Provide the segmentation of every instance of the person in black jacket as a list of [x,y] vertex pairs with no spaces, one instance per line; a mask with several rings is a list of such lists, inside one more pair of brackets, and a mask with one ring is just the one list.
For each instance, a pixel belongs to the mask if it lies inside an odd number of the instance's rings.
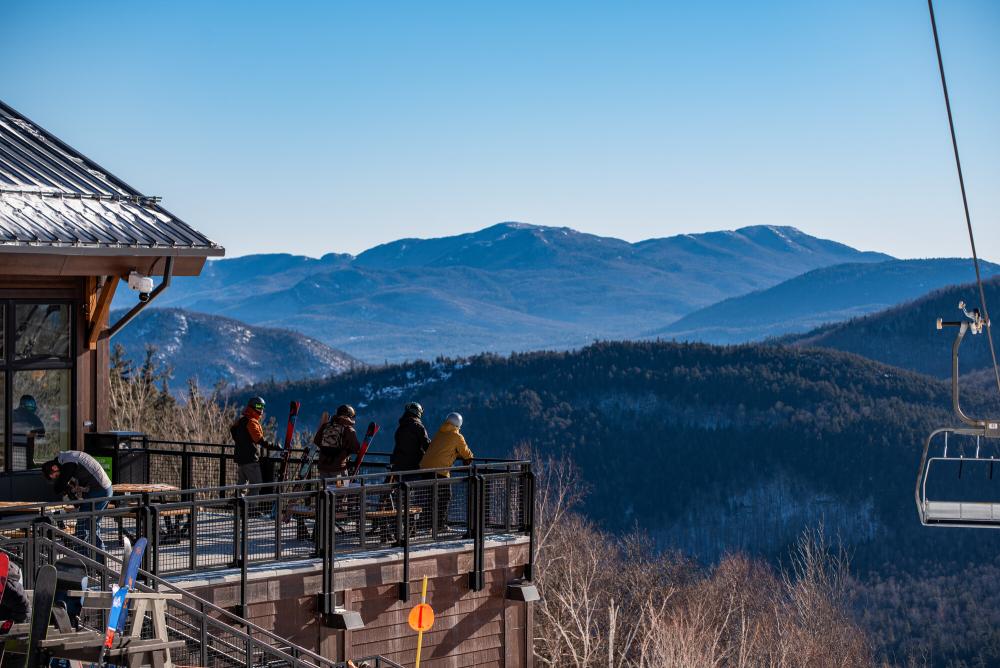
[[[66,451],[58,453],[55,459],[45,462],[41,468],[43,477],[53,483],[56,494],[74,500],[87,500],[90,502],[79,505],[79,512],[103,511],[108,506],[108,498],[113,495],[112,483],[102,465],[90,455],[81,451]],[[88,541],[90,522],[80,518],[76,523],[75,535],[84,541]],[[99,549],[104,550],[104,543],[100,533],[98,520],[98,529],[92,543]]]
[[392,471],[415,471],[420,469],[420,462],[428,447],[430,439],[425,427],[421,420],[423,413],[422,405],[415,402],[411,402],[406,405],[394,436],[395,444],[390,460],[390,467]]
[[[0,598],[0,620],[18,623],[28,621],[30,610],[30,602],[23,588],[21,570],[15,563],[10,562],[9,566],[7,583]],[[0,633],[6,632],[0,629]]]
[[[258,485],[263,482],[260,460],[262,453],[267,457],[267,451],[274,447],[266,441],[261,423],[265,407],[265,400],[260,397],[253,397],[248,402],[240,418],[230,426],[230,432],[235,444],[235,461],[238,466],[237,485]],[[258,494],[259,488],[249,488],[249,495]]]

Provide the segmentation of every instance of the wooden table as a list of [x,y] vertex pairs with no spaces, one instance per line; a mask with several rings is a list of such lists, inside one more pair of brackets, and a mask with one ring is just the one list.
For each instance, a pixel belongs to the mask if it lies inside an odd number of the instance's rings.
[[180,491],[180,487],[162,483],[119,483],[112,486],[113,492],[117,495],[125,495],[147,493],[152,493],[173,492]]
[[[159,511],[158,515],[164,519],[164,530],[161,537],[161,544],[177,543],[186,532],[181,527],[181,517],[189,517],[189,510],[182,508]],[[163,483],[117,483],[112,488],[115,495],[125,495],[181,492],[180,487]],[[119,533],[123,533],[121,518],[117,518]],[[130,539],[134,541],[135,537],[130,535]],[[187,525],[189,531],[190,525],[189,521]]]
[[[47,513],[72,512],[76,507],[72,505],[59,504],[49,505],[44,501],[0,501],[0,519],[29,515],[37,515],[44,505]],[[22,528],[12,528],[10,529],[0,529],[0,537],[11,539],[26,537],[26,531]],[[60,528],[67,528],[60,522]]]

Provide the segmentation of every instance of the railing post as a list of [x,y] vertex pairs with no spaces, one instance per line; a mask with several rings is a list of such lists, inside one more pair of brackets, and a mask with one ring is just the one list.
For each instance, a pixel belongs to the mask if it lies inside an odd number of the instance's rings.
[[317,510],[317,524],[315,530],[316,538],[323,568],[322,577],[322,590],[320,594],[320,609],[322,614],[327,615],[333,613],[335,600],[335,511],[336,497],[334,492],[326,488],[323,479]]
[[240,553],[239,559],[240,575],[240,617],[246,618],[247,608],[247,573],[249,553],[248,538],[248,526],[249,504],[245,496],[239,496],[237,500],[239,519],[239,539],[238,546]]
[[533,571],[535,556],[535,543],[536,539],[535,516],[535,475],[529,468],[526,474],[525,483],[525,499],[523,500],[525,513],[525,518],[529,535],[529,547],[528,561],[524,571],[524,579],[530,582],[533,581]]
[[472,513],[469,520],[471,533],[473,538],[473,570],[470,574],[470,588],[473,592],[482,590],[484,583],[484,544],[485,540],[484,521],[485,514],[484,509],[484,490],[485,486],[483,476],[477,474],[469,477],[470,490],[469,494],[473,498]]
[[[144,531],[148,544],[151,549],[147,549],[143,561],[151,561],[147,569],[154,575],[159,576],[160,534],[159,528],[160,522],[158,506],[149,503],[148,498],[144,498],[142,511],[146,519],[142,522],[146,525],[141,528],[137,525],[137,538],[141,535],[140,531]],[[123,568],[127,562],[129,555],[123,555]]]
[[403,549],[403,575],[400,583],[398,597],[400,601],[407,601],[409,597],[410,561],[410,484],[402,481],[401,486],[402,533],[401,537]]
[[504,518],[505,522],[505,531],[509,534],[512,527],[512,511],[511,507],[513,502],[513,497],[512,493],[513,489],[513,474],[508,466],[505,476],[505,514]]
[[181,489],[192,489],[194,488],[192,476],[191,456],[189,452],[187,443],[183,443],[181,467]]
[[200,655],[200,666],[208,666],[208,645],[209,639],[207,613],[203,602],[199,606],[201,615],[200,618],[200,641],[199,645]]

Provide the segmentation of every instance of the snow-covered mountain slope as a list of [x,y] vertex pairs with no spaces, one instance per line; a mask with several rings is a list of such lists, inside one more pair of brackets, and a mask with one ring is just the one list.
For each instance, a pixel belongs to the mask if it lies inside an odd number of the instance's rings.
[[[155,360],[172,368],[172,389],[183,390],[188,379],[196,379],[202,388],[209,388],[219,382],[239,386],[267,380],[281,381],[323,377],[343,372],[358,364],[357,360],[316,340],[293,331],[255,326],[228,318],[177,309],[157,309],[152,307],[145,310],[113,339],[112,343],[122,345],[128,358],[138,363],[144,358],[146,346],[155,347]],[[112,319],[121,314],[113,312]]]

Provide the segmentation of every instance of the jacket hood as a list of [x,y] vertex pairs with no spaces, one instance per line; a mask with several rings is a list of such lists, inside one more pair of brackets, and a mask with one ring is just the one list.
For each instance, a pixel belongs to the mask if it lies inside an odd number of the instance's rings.
[[355,419],[345,415],[339,416],[334,416],[333,421],[343,425],[354,427],[355,425]]
[[243,416],[245,416],[253,419],[260,420],[262,416],[262,412],[254,409],[248,406],[243,410]]
[[448,432],[457,433],[459,432],[459,428],[453,424],[446,421],[439,427],[439,432]]

